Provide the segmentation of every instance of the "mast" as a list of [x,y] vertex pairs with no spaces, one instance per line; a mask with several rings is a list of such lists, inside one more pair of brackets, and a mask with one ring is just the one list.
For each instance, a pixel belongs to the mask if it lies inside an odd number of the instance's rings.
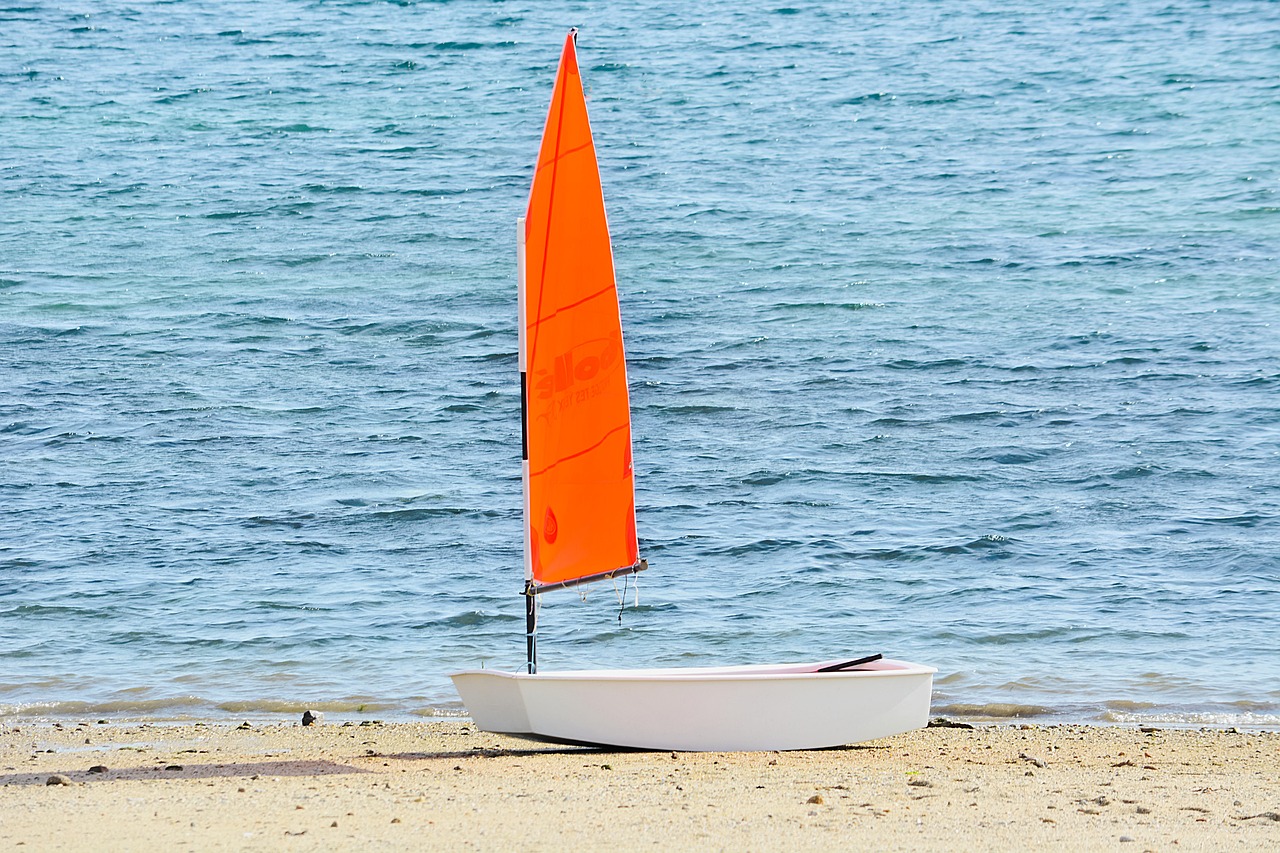
[[522,216],[517,218],[518,316],[518,366],[520,378],[522,461],[522,549],[525,585],[527,668],[529,674],[535,674],[537,670],[536,626],[537,604],[533,575],[529,520],[530,512],[530,465],[529,461],[528,392],[526,341],[526,217]]

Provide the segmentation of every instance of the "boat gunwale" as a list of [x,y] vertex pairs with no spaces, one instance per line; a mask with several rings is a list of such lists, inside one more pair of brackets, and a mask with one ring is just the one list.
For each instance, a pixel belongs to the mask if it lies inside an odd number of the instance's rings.
[[[488,675],[534,681],[669,681],[673,682],[722,681],[763,681],[830,680],[842,677],[893,677],[898,676],[936,674],[938,669],[926,665],[886,659],[890,667],[821,672],[806,667],[819,667],[829,662],[795,665],[745,665],[738,667],[716,667],[545,671],[533,674],[489,669],[469,670],[451,673],[450,677],[473,675]],[[795,671],[793,666],[805,666],[805,670]]]

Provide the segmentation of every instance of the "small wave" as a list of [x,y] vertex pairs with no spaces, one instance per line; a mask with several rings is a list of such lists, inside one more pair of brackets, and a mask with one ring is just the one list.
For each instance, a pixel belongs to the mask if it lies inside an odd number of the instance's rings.
[[999,534],[988,534],[961,544],[931,546],[925,549],[927,552],[949,555],[978,553],[1006,548],[1012,543],[1019,541]]
[[1036,451],[1017,449],[1002,449],[982,454],[977,457],[1003,465],[1024,465],[1038,461],[1049,455],[1049,451]]
[[503,623],[517,621],[522,618],[508,614],[495,614],[472,610],[452,616],[413,626],[418,629],[426,629],[441,626],[456,628],[465,628],[495,623]]
[[143,700],[128,699],[99,701],[95,702],[72,700],[43,703],[29,703],[9,705],[0,705],[0,716],[48,717],[63,717],[88,714],[137,714],[152,715],[162,711],[176,711],[210,706],[208,700],[195,696],[178,696]]
[[939,474],[907,473],[905,474],[883,474],[878,476],[897,476],[904,477],[912,482],[927,484],[935,484],[981,482],[984,478],[978,476],[965,474]]
[[249,211],[237,210],[231,211],[217,212],[203,215],[205,219],[214,220],[235,219],[262,215],[262,211]]
[[72,616],[78,619],[111,619],[112,615],[98,608],[90,608],[61,605],[24,604],[5,610],[0,610],[0,616],[15,617],[34,617],[41,618],[48,617],[55,618],[63,616]]
[[1040,705],[1013,703],[996,703],[978,704],[957,703],[948,705],[934,706],[932,713],[945,716],[960,716],[977,718],[1004,719],[1051,716],[1055,713],[1053,709]]
[[1099,715],[1098,719],[1104,722],[1123,724],[1156,725],[1178,728],[1204,727],[1217,728],[1237,727],[1273,730],[1280,729],[1280,713],[1263,713],[1223,710],[1193,711],[1155,711],[1145,712],[1110,709]]
[[721,556],[729,556],[736,557],[756,554],[769,553],[781,550],[789,550],[804,544],[796,540],[782,539],[763,539],[747,543],[712,550],[709,553]]
[[969,412],[956,414],[947,416],[941,420],[945,423],[961,423],[978,422],[1006,417],[1010,414],[1003,410],[987,410],[989,411]]
[[251,526],[280,527],[285,527],[293,529],[301,529],[306,521],[311,521],[315,519],[315,515],[309,513],[295,518],[274,518],[263,516],[254,516],[247,519],[245,523]]
[[388,703],[356,698],[343,700],[309,701],[272,699],[238,700],[222,702],[215,705],[218,710],[236,714],[258,713],[277,714],[297,714],[306,710],[321,711],[332,713],[373,713],[397,709],[396,705]]
[[1133,479],[1139,479],[1149,477],[1159,473],[1161,469],[1156,466],[1146,465],[1125,468],[1114,472],[1110,475],[1110,479],[1118,481]]
[[506,48],[514,46],[516,43],[511,41],[485,42],[475,42],[448,41],[437,43],[430,46],[435,50],[444,52],[451,51],[462,51],[481,50],[491,48]]
[[364,192],[365,188],[358,185],[338,185],[316,184],[304,184],[301,189],[309,193],[324,194],[351,194]]
[[896,370],[925,370],[958,368],[967,366],[969,363],[966,359],[951,358],[929,361],[923,361],[912,359],[898,359],[888,362],[885,367]]
[[501,517],[504,513],[494,510],[487,510],[465,507],[428,507],[424,508],[385,510],[372,513],[372,517],[382,520],[405,521],[423,520],[461,516],[483,518],[492,518]]
[[785,302],[773,304],[772,309],[783,311],[813,309],[831,309],[848,311],[852,312],[873,309],[882,309],[886,307],[886,303],[876,302],[799,302],[795,303]]
[[652,408],[665,413],[674,415],[695,414],[716,414],[736,411],[735,407],[720,405],[678,405],[665,407],[656,406]]
[[743,478],[741,482],[745,485],[756,486],[766,486],[778,484],[786,480],[792,476],[790,472],[784,473],[778,473],[762,471],[758,471]]
[[846,106],[852,106],[870,103],[877,103],[881,101],[891,101],[896,99],[896,96],[885,92],[874,92],[860,95],[854,96],[837,101],[837,105]]
[[324,133],[331,132],[331,129],[323,126],[314,126],[304,123],[295,123],[271,129],[277,133]]
[[430,706],[412,709],[408,713],[412,716],[418,717],[441,718],[457,718],[462,719],[469,718],[469,712],[459,703],[452,706]]
[[1134,712],[1146,710],[1156,707],[1155,703],[1150,702],[1127,700],[1112,700],[1105,703],[1105,707],[1112,711],[1119,712]]
[[1025,643],[1029,641],[1039,641],[1048,640],[1071,636],[1076,633],[1076,629],[1071,627],[1056,627],[1033,630],[997,633],[990,633],[979,637],[975,637],[970,640],[979,645],[993,645],[1000,646]]
[[1237,526],[1251,528],[1272,520],[1271,516],[1264,515],[1257,513],[1245,513],[1240,515],[1183,519],[1182,523],[1197,525],[1218,525]]

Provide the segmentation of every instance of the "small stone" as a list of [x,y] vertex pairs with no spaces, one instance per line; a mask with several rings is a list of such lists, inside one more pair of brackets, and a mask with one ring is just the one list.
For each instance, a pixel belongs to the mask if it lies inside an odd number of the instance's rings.
[[305,710],[302,716],[301,722],[303,726],[310,726],[322,722],[323,718],[323,713],[310,710]]
[[1033,777],[1035,776],[1034,771],[1030,770],[1026,770],[1024,774],[1025,777]]
[[46,786],[70,786],[74,784],[68,777],[60,774],[53,774],[46,781]]
[[1137,814],[1151,814],[1151,809],[1143,806],[1139,806],[1135,809]]
[[392,824],[400,824],[401,820],[398,818],[393,818],[391,821]]
[[236,728],[240,730],[247,730],[252,728],[251,724],[247,721],[246,721]]
[[926,779],[910,779],[907,784],[913,787],[932,787],[932,783]]
[[108,768],[103,765],[94,765],[88,769],[88,772],[93,773],[99,774],[108,772]]
[[1135,840],[1130,836],[1124,835],[1120,836],[1118,840],[1122,843],[1132,842]]
[[819,794],[812,795],[807,801],[808,804],[812,804],[821,805],[825,802],[823,797]]
[[336,828],[338,827],[338,823],[336,820],[331,823],[331,828]]

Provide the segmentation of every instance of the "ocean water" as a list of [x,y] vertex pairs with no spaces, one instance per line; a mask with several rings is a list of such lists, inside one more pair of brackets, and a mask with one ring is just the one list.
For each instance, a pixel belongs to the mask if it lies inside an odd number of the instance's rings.
[[13,0],[0,4],[0,719],[48,715],[234,718],[320,708],[351,717],[462,713],[446,673],[477,665],[516,668],[524,662],[513,244],[565,29],[576,26],[614,237],[632,387],[641,549],[653,568],[625,590],[601,586],[544,597],[540,652],[544,668],[745,663],[882,653],[938,666],[933,712],[953,717],[1280,726],[1280,4],[1244,0],[878,3],[472,2],[102,2],[84,6]]

